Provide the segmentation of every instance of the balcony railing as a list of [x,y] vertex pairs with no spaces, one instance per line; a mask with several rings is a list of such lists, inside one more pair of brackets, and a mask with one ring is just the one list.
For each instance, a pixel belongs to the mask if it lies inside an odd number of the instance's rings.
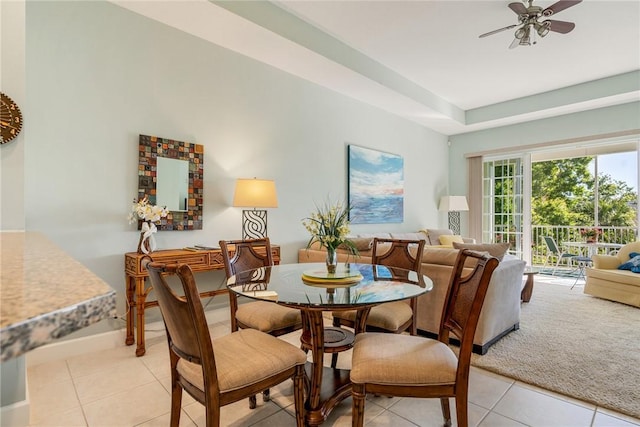
[[[562,247],[562,242],[582,242],[586,240],[581,234],[580,230],[586,228],[593,228],[595,227],[559,226],[554,226],[532,225],[532,265],[537,266],[543,265],[547,256],[548,250],[543,238],[545,236],[552,236],[558,245]],[[614,227],[600,226],[596,227],[603,232],[597,237],[599,242],[626,244],[637,240],[637,228],[633,227]],[[564,251],[578,254],[579,248],[561,247]],[[607,253],[607,248],[599,248],[598,253]]]

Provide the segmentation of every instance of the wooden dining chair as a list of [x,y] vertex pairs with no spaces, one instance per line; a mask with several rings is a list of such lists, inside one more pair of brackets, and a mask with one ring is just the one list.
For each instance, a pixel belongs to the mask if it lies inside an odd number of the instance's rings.
[[[299,310],[286,307],[274,303],[263,301],[255,301],[238,304],[238,297],[234,292],[229,292],[231,331],[234,332],[240,329],[255,329],[277,337],[302,328],[301,314]],[[258,239],[233,240],[227,241],[223,240],[219,242],[224,262],[225,270],[227,279],[241,272],[273,265],[270,242],[269,237]],[[262,398],[265,402],[270,400],[269,389],[264,389]],[[250,400],[250,408],[256,408],[255,395]]]
[[[142,259],[155,293],[165,325],[168,344],[171,375],[171,407],[170,426],[175,427],[179,425],[183,390],[206,407],[206,427],[220,426],[220,407],[244,399],[289,379],[293,379],[296,422],[299,427],[304,426],[304,369],[306,354],[291,344],[265,333],[252,329],[238,331],[212,341],[210,335],[204,311],[191,268],[187,265],[154,263],[149,256]],[[184,296],[177,295],[168,284],[164,276],[175,275],[180,279]]]
[[[379,238],[373,238],[372,264],[394,267],[420,273],[423,249],[425,244],[425,240],[410,240]],[[416,335],[417,331],[415,314],[417,309],[417,298],[411,298],[409,302],[403,301],[392,302],[379,305],[372,308],[367,318],[366,331],[401,333],[408,330],[411,335]],[[354,328],[356,311],[336,311],[332,313],[334,326],[338,327],[342,325]]]
[[[428,398],[440,398],[445,425],[451,425],[449,397],[455,397],[458,427],[467,427],[468,383],[473,339],[484,300],[492,274],[498,264],[498,259],[467,250],[461,250],[456,259],[447,294],[437,340],[418,336],[365,332],[356,336],[352,358],[351,380],[352,384],[352,426],[363,426],[365,398],[367,393],[394,396]],[[476,259],[477,263],[472,272],[463,277],[463,268],[468,257]],[[449,346],[449,339],[451,334],[461,342],[458,357]]]

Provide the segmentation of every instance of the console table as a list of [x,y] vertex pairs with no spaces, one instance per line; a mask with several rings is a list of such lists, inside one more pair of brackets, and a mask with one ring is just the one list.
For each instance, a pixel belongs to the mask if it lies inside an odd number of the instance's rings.
[[[136,319],[137,339],[136,356],[141,356],[145,354],[145,308],[159,306],[156,300],[147,301],[147,297],[152,290],[152,286],[146,285],[148,273],[142,266],[142,258],[146,255],[135,252],[125,253],[125,281],[126,297],[128,309],[126,315],[126,332],[125,345],[132,345],[136,340],[134,336],[134,318]],[[224,263],[221,248],[198,250],[174,249],[155,251],[149,255],[154,261],[171,264],[175,263],[182,264],[188,264],[194,272],[224,270]],[[200,297],[211,297],[222,294],[227,294],[226,286],[225,288],[200,293]],[[280,246],[271,245],[273,264],[280,264]]]

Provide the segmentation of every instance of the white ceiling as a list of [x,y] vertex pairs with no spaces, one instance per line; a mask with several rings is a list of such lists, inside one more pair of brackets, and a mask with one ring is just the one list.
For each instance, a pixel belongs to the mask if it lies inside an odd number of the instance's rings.
[[[268,1],[146,0],[112,0],[116,4],[331,89],[414,121],[443,134],[450,135],[578,111],[640,100],[640,1],[586,0],[555,15],[553,19],[575,22],[576,28],[568,34],[551,33],[533,46],[510,49],[514,29],[480,39],[480,34],[517,23],[517,15],[508,8],[509,1],[398,1]],[[555,1],[535,0],[533,4],[546,8]]]

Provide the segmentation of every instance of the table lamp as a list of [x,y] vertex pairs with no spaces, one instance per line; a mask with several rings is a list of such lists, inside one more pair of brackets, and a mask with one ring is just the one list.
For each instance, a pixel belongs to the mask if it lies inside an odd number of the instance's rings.
[[235,192],[233,202],[233,207],[252,207],[252,210],[243,210],[242,215],[242,239],[249,239],[262,238],[267,236],[267,211],[259,208],[277,208],[278,206],[275,182],[272,180],[267,180],[254,178],[252,179],[237,179],[235,188]]
[[460,235],[460,211],[467,211],[469,210],[466,198],[465,196],[444,196],[440,198],[439,211],[447,211],[448,213],[449,227],[455,235]]

